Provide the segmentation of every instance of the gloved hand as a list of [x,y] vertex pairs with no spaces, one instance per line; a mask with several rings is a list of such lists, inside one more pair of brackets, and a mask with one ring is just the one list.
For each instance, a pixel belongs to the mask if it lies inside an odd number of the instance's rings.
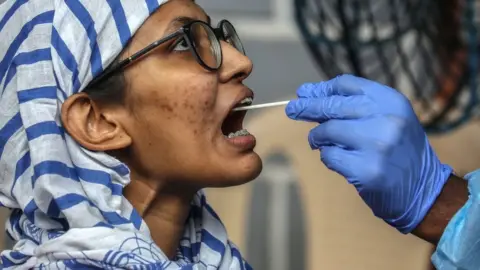
[[421,222],[437,198],[453,169],[440,162],[430,145],[426,135],[407,98],[392,88],[364,79],[345,74],[330,81],[313,84],[305,84],[298,89],[298,99],[290,102],[286,108],[286,113],[291,119],[321,123],[311,131],[308,138],[311,148],[320,150],[322,162],[330,169],[342,175],[356,188],[360,195],[377,216],[404,233],[409,233]]

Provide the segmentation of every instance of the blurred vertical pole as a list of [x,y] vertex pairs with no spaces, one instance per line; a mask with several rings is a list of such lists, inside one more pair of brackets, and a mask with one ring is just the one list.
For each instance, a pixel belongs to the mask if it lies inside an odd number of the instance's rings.
[[290,181],[292,181],[290,173],[285,169],[283,160],[279,160],[280,162],[271,163],[266,180],[270,182],[270,186],[272,194],[271,198],[271,204],[272,206],[269,220],[268,221],[270,229],[270,248],[274,258],[271,263],[271,269],[280,270],[288,270],[290,254],[289,255],[290,248],[288,241],[288,235],[290,224],[292,221],[288,216],[287,210],[290,203],[289,189]]
[[261,176],[253,185],[253,194],[251,203],[247,237],[247,258],[254,269],[275,270],[305,269],[306,257],[305,224],[298,182],[287,158],[283,154],[275,153],[265,159],[264,171]]

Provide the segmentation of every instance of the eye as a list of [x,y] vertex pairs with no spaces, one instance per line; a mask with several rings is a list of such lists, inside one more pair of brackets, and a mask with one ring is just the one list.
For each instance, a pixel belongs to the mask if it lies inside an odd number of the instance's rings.
[[176,42],[172,49],[172,51],[181,52],[187,51],[191,48],[190,47],[186,39],[184,38],[182,38]]
[[224,41],[230,44],[230,45],[234,45],[233,44],[232,36],[228,34],[224,34],[223,38],[222,36],[223,41]]

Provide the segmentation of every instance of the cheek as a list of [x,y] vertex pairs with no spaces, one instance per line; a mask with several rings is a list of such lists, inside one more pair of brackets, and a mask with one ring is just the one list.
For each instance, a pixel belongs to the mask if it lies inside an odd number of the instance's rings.
[[[207,133],[215,127],[218,121],[218,117],[215,117],[215,109],[217,101],[217,89],[215,80],[191,80],[188,82],[179,82],[176,86],[168,87],[162,86],[161,89],[153,90],[147,95],[145,95],[137,102],[143,115],[138,115],[139,118],[145,119],[146,125],[155,133],[155,137],[161,137],[166,136],[170,138],[169,141],[176,141],[190,138],[189,134],[196,136],[202,133]],[[168,126],[172,128],[163,129]]]
[[166,133],[177,132],[182,132],[195,133],[204,132],[211,127],[215,121],[215,109],[217,102],[218,79],[216,74],[207,72],[197,64],[181,65],[167,65],[169,62],[164,59],[161,61],[154,59],[149,60],[139,63],[146,66],[141,69],[148,71],[133,77],[132,89],[142,89],[135,94],[138,98],[137,106],[142,112],[141,118],[148,119],[147,124],[151,127],[156,124],[163,126],[175,126],[175,132],[171,129]]
[[214,121],[215,117],[215,107],[217,100],[217,90],[216,83],[211,80],[200,83],[194,83],[194,80],[190,83],[182,85],[181,88],[177,89],[177,101],[181,106],[175,108],[177,113],[183,117],[189,125],[194,126],[202,125],[202,127],[208,127],[208,123]]

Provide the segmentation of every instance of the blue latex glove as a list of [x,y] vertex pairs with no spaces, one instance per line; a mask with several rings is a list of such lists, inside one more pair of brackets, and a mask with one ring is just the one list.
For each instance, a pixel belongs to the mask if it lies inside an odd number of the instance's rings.
[[431,147],[424,131],[407,98],[392,88],[364,79],[345,74],[330,81],[313,84],[305,84],[297,90],[298,99],[290,102],[286,109],[286,113],[291,119],[321,123],[309,133],[308,139],[311,148],[321,150],[321,160],[330,169],[344,176],[358,191],[360,195],[377,216],[404,233],[409,233],[421,222],[435,201],[452,171],[450,167],[441,163]]

